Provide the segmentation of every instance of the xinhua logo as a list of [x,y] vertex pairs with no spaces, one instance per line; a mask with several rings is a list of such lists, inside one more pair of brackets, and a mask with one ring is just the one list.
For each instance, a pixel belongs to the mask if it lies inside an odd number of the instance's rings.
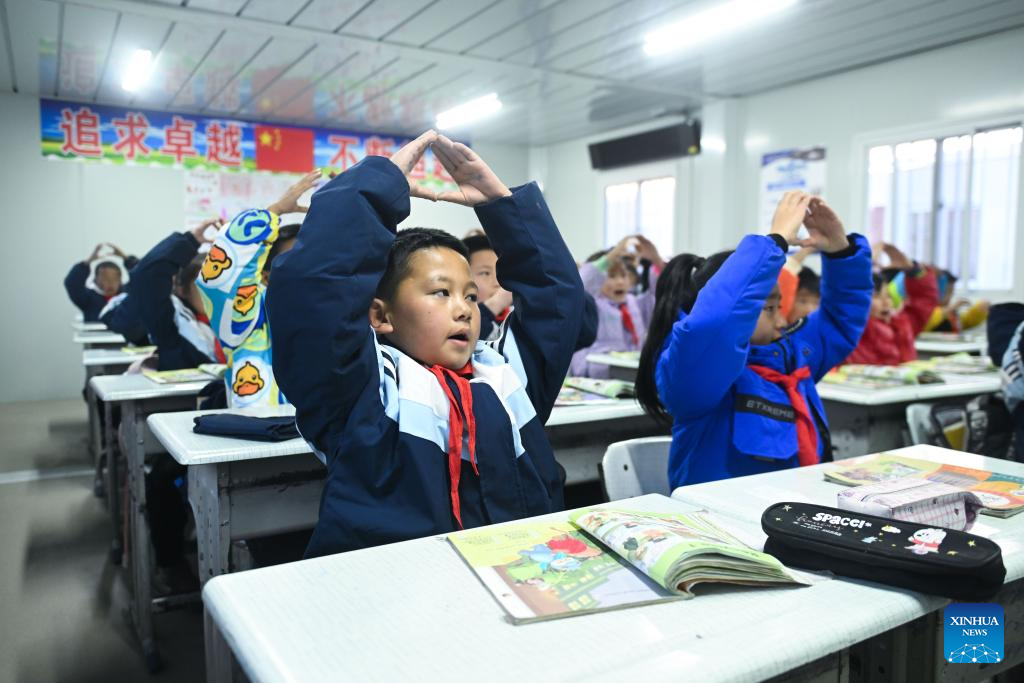
[[953,603],[944,609],[944,656],[949,663],[996,663],[1002,660],[1004,649],[1004,610],[1000,605],[992,603]]

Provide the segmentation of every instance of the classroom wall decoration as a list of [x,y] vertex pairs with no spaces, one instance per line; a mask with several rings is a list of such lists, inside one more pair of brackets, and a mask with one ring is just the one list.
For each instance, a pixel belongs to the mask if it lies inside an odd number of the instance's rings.
[[792,190],[800,190],[816,195],[822,195],[825,189],[826,171],[826,151],[824,147],[807,148],[783,150],[766,154],[762,157],[759,212],[760,227],[766,229],[770,227],[775,208],[785,192]]
[[[40,99],[41,150],[44,157],[125,164],[129,163],[221,172],[263,171],[277,173],[301,173],[317,168],[342,172],[367,155],[390,156],[410,139],[371,133],[290,126],[130,108],[122,108],[47,99]],[[429,149],[411,173],[422,184],[437,190],[455,189],[455,184]]]

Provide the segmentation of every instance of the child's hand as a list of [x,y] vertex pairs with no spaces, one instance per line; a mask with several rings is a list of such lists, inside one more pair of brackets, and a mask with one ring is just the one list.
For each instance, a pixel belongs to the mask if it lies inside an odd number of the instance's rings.
[[513,294],[509,291],[499,287],[499,290],[483,303],[495,316],[496,316],[513,304]]
[[303,176],[294,184],[275,202],[268,206],[267,210],[280,216],[289,213],[308,213],[308,206],[299,205],[298,201],[303,194],[317,185],[322,175],[322,171],[317,168]]
[[640,258],[649,260],[655,266],[660,269],[664,268],[665,263],[654,243],[644,236],[639,234],[634,236],[637,244],[637,253]]
[[890,267],[908,271],[914,269],[914,263],[900,250],[892,244],[886,243],[882,245],[883,252],[889,257]]
[[624,259],[630,252],[630,246],[636,242],[636,237],[632,235],[624,237],[610,250],[606,256],[606,258],[609,263]]
[[802,247],[811,247],[826,253],[834,253],[847,247],[849,243],[844,227],[841,221],[831,208],[820,197],[813,197],[809,206],[809,212],[804,218],[803,222],[809,233],[809,237],[798,242]]
[[98,243],[95,247],[90,256],[86,259],[85,263],[90,263],[98,258],[99,254],[103,247],[105,243]]
[[443,192],[437,195],[438,200],[473,206],[511,195],[509,190],[483,160],[464,144],[454,142],[442,135],[438,135],[432,146],[435,155],[458,185],[460,190]]
[[213,237],[207,237],[207,231],[211,226],[219,230],[223,223],[223,221],[219,218],[211,218],[203,222],[191,230],[191,233],[200,245],[207,242],[212,242],[215,238],[216,230]]
[[390,159],[400,169],[407,179],[411,196],[437,201],[437,193],[420,186],[410,175],[416,165],[427,149],[438,137],[434,130],[428,130],[398,150]]
[[812,197],[808,193],[794,190],[785,193],[778,204],[773,219],[770,234],[778,234],[785,238],[788,243],[795,244],[798,231],[807,214],[807,210]]
[[112,243],[107,242],[109,243],[105,243],[112,251],[115,255],[123,259],[127,258],[125,253],[117,246]]

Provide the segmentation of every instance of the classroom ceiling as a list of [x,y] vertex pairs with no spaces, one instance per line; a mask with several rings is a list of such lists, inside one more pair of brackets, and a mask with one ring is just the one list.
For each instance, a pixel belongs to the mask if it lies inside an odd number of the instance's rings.
[[[459,132],[473,139],[539,146],[698,109],[703,101],[746,95],[1024,25],[1024,0],[804,0],[764,22],[692,48],[654,59],[643,52],[644,34],[723,0],[0,0],[0,90],[100,103],[329,127],[411,134],[431,126],[438,111],[493,91],[505,104],[500,113]],[[121,71],[135,49],[150,49],[158,59],[148,86],[133,95],[121,89]]]

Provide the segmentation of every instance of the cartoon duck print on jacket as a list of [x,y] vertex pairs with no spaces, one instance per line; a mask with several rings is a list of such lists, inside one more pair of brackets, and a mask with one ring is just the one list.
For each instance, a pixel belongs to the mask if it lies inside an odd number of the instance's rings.
[[288,402],[281,394],[273,374],[270,330],[265,305],[266,287],[261,278],[268,254],[279,233],[279,217],[270,211],[253,209],[241,212],[218,235],[202,267],[197,283],[202,294],[205,311],[227,357],[228,371],[225,377],[230,407],[282,404]]
[[214,245],[210,250],[201,268],[201,276],[204,283],[209,282],[218,278],[232,266],[232,261],[224,249],[219,246]]

